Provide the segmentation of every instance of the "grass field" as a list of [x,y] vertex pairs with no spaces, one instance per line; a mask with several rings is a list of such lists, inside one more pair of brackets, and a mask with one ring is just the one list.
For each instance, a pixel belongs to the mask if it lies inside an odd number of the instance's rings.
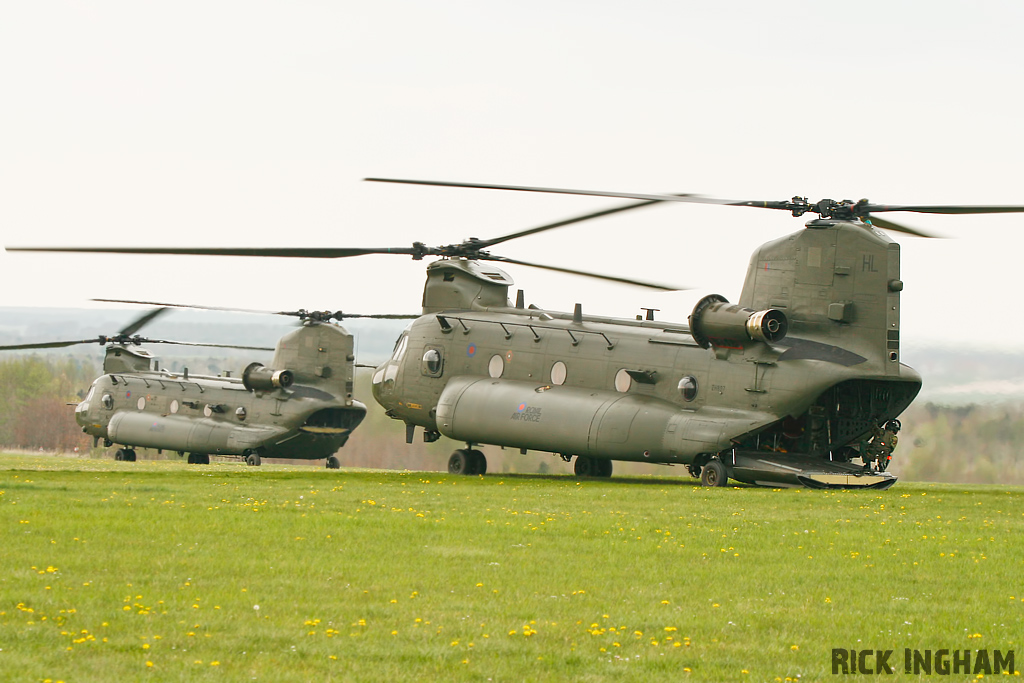
[[168,681],[634,680],[817,681],[831,678],[831,648],[1017,650],[1017,669],[1024,668],[1024,490],[998,487],[900,484],[885,492],[698,488],[688,479],[643,477],[580,481],[566,476],[502,475],[466,478],[444,474],[221,464],[202,467],[169,462],[118,463],[83,459],[0,455],[0,524],[5,536],[0,562],[0,679],[16,681]]

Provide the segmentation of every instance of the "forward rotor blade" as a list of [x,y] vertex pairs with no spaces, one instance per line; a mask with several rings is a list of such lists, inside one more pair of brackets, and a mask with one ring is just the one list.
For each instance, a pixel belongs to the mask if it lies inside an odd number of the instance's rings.
[[663,200],[645,200],[643,201],[591,213],[525,230],[492,239],[484,240],[479,243],[479,248],[486,248],[521,237],[573,224],[605,216],[659,204]]
[[148,312],[131,323],[120,331],[119,334],[130,336],[135,333],[158,316],[169,310],[167,307],[160,307]]
[[[194,309],[215,311],[288,316],[293,317],[306,317],[318,312],[302,311],[277,311],[197,305],[160,302],[96,298],[91,301],[101,302],[120,303],[143,305],[152,305],[165,307]],[[351,314],[338,311],[332,314],[336,319],[353,318],[390,319],[414,319],[420,317],[420,314]]]
[[92,343],[100,343],[98,338],[68,341],[48,342],[0,346],[0,350],[16,350],[33,349],[56,348],[61,348],[79,344]]
[[482,259],[531,267],[598,279],[666,291],[679,291],[686,288],[678,287],[626,278],[604,275],[583,271],[553,266],[538,264],[500,256],[481,256]]
[[712,198],[689,194],[680,195],[629,193],[552,188],[506,185],[399,179],[375,178],[364,178],[365,181],[404,184],[486,189],[507,190],[540,193],[563,194],[620,198],[653,201],[657,202],[666,201],[719,205],[752,205],[770,204],[774,202],[749,202]]
[[339,311],[338,314],[341,319],[355,318],[374,319],[396,320],[401,319],[418,319],[423,314],[357,314],[343,313]]
[[875,216],[871,215],[866,215],[862,217],[876,227],[926,238],[934,238],[939,236],[927,233]]
[[5,247],[5,251],[32,252],[152,254],[157,255],[193,255],[226,256],[280,257],[293,258],[337,258],[375,254],[388,254],[415,255],[422,253],[411,247],[381,248],[174,248],[152,247],[125,248],[119,247]]

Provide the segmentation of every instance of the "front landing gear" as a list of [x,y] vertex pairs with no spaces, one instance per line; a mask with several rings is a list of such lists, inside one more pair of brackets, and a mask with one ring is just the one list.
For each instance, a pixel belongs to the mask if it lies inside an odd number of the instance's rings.
[[339,458],[334,455],[330,455],[326,460],[326,469],[340,469],[341,464]]
[[246,465],[251,466],[261,466],[261,457],[258,453],[254,451],[249,451],[245,456],[245,461]]
[[132,449],[118,449],[115,453],[114,460],[116,461],[136,462],[136,452]]
[[612,460],[591,458],[586,456],[577,456],[574,465],[574,473],[580,477],[611,477],[613,468]]
[[188,464],[195,464],[210,465],[210,459],[208,454],[190,453],[187,459]]
[[487,468],[487,463],[485,455],[481,451],[474,449],[460,449],[453,452],[448,463],[448,471],[450,474],[481,475],[486,474]]

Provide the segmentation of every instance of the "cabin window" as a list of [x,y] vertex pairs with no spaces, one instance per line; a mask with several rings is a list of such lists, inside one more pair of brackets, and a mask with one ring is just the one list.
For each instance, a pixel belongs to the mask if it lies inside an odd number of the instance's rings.
[[137,406],[140,411],[145,409],[146,403],[146,398],[144,397],[140,397],[137,402]]
[[169,409],[170,414],[176,414],[179,409],[179,402],[175,399],[170,402]]
[[235,414],[239,421],[245,421],[247,414],[245,407],[240,406],[236,409]]
[[421,369],[422,374],[433,377],[438,377],[442,374],[443,366],[443,357],[440,349],[436,348],[428,347],[425,352],[422,358]]
[[631,386],[632,380],[626,369],[620,369],[615,376],[614,384],[616,391],[624,393],[628,391]]
[[113,397],[110,393],[106,393],[101,397],[101,402],[105,409],[109,410],[113,410],[114,402]]
[[499,378],[502,376],[504,368],[504,358],[500,355],[495,355],[491,357],[488,366],[488,372],[491,378]]
[[565,363],[561,361],[557,361],[552,366],[550,376],[552,384],[557,385],[563,385],[567,377],[567,369]]
[[683,399],[688,402],[693,400],[697,397],[698,386],[696,378],[692,376],[685,376],[679,381],[678,388]]

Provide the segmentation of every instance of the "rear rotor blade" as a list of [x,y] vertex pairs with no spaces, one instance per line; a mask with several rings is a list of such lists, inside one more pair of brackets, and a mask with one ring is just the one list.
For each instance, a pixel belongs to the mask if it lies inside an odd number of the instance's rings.
[[[609,197],[643,200],[660,202],[665,201],[720,205],[730,205],[761,204],[762,202],[750,203],[737,200],[729,200],[712,198],[689,194],[680,195],[629,193],[552,188],[506,185],[398,179],[375,178],[365,178],[364,181],[404,184],[483,189],[491,189],[543,193]],[[765,205],[773,202],[764,202]]]
[[926,233],[876,216],[870,215],[866,215],[862,217],[874,226],[892,231],[904,233],[926,238],[935,238],[937,235]]
[[244,313],[278,315],[282,312],[264,310],[233,308],[171,303],[146,301],[126,300],[100,298],[90,299],[97,302],[121,303],[141,305],[159,306],[166,308],[184,308],[228,312],[240,312]]
[[938,214],[954,214],[958,215],[969,214],[1014,213],[1024,213],[1024,206],[1001,205],[891,205],[867,204],[863,206],[869,213],[897,211]]
[[247,350],[270,351],[274,351],[274,348],[253,346],[224,344],[190,342],[155,339],[139,339],[137,343],[144,344],[170,344],[184,346],[206,347],[219,348],[226,348]]
[[685,288],[613,276],[604,275],[583,271],[553,266],[538,264],[500,256],[481,256],[482,259],[531,267],[609,281],[666,291],[679,291]]

